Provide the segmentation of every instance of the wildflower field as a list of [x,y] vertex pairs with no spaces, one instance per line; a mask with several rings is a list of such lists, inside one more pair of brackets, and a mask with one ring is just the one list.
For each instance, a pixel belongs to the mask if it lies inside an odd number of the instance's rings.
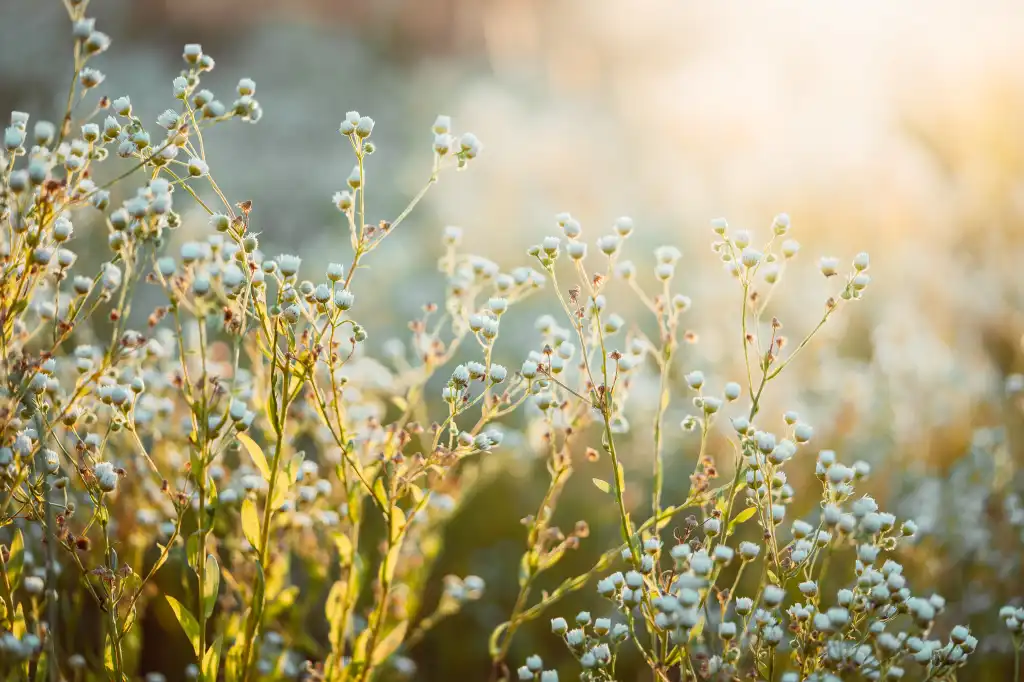
[[[308,143],[328,157],[325,169],[262,150],[297,99],[265,97],[258,72],[216,65],[216,24],[172,54],[152,101],[109,88],[116,69],[151,69],[135,58],[113,63],[118,48],[94,14],[103,0],[41,0],[24,14],[59,10],[62,39],[49,47],[64,60],[59,94],[8,114],[0,147],[0,681],[367,682],[371,680],[661,681],[1020,680],[1024,669],[1024,290],[1014,258],[1024,244],[1018,156],[1012,134],[996,145],[1000,182],[981,172],[954,187],[978,231],[897,240],[857,205],[835,216],[842,233],[813,227],[827,221],[828,192],[815,189],[750,221],[729,221],[730,207],[688,219],[620,202],[621,195],[561,174],[560,136],[572,126],[506,109],[516,141],[493,150],[474,115],[416,115],[383,100],[377,116],[356,98],[342,109],[291,114],[288,135],[296,160]],[[947,170],[967,167],[953,138],[932,133],[930,120],[906,124]],[[518,196],[501,180],[502,152],[548,189]],[[641,158],[579,174],[618,186],[646,175]],[[642,124],[607,127],[657,157]],[[911,202],[888,199],[878,212],[912,215]],[[600,164],[601,153],[580,150],[569,165]],[[20,60],[8,40],[0,40],[0,66]],[[287,192],[299,197],[293,213],[274,205]],[[473,101],[503,101],[493,84]],[[408,146],[388,125],[412,126]],[[503,33],[487,43],[500,64]]]

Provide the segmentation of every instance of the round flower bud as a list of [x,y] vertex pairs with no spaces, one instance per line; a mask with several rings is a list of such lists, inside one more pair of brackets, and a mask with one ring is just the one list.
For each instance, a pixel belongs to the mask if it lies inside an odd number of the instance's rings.
[[724,388],[724,394],[726,399],[730,401],[736,400],[741,395],[741,385],[735,382],[728,382]]
[[568,630],[566,619],[559,617],[551,619],[551,629],[554,634],[559,635],[564,635]]
[[130,99],[127,95],[114,99],[111,105],[112,108],[116,114],[127,117],[130,116],[132,111]]
[[547,255],[551,257],[557,257],[559,250],[560,240],[556,237],[546,237],[542,243],[542,248]]
[[192,43],[184,45],[183,54],[183,59],[188,63],[194,65],[198,63],[203,54],[202,47],[198,44]]
[[220,213],[211,214],[209,221],[210,226],[219,232],[226,232],[230,226],[230,220],[228,216]]
[[785,234],[789,231],[790,225],[790,217],[785,213],[781,213],[775,216],[773,223],[773,230],[775,234],[780,236]]
[[451,120],[450,116],[444,115],[438,115],[433,123],[432,130],[436,135],[451,133]]
[[347,180],[348,186],[353,189],[357,189],[361,187],[362,181],[360,170],[358,165],[353,167],[353,168]]
[[794,440],[798,443],[805,443],[809,441],[813,434],[813,429],[810,425],[803,423],[798,423],[794,429]]
[[369,137],[374,126],[374,120],[367,116],[361,116],[356,126],[355,131],[357,136],[361,138]]
[[614,230],[619,236],[625,238],[631,235],[634,229],[634,223],[633,219],[627,216],[617,218],[614,224]]
[[301,264],[301,259],[300,257],[292,255],[283,254],[277,258],[277,265],[282,275],[289,277],[296,275]]
[[193,157],[189,159],[187,168],[190,176],[195,177],[199,177],[207,175],[209,171],[209,168],[206,162],[196,157]]
[[609,256],[614,255],[618,250],[622,239],[617,235],[607,235],[605,236],[599,237],[596,243],[598,249],[605,254]]
[[587,249],[587,245],[585,242],[571,241],[567,245],[566,250],[569,256],[575,260],[580,260],[586,257]]
[[728,224],[725,218],[716,218],[711,221],[711,225],[714,232],[720,235],[724,235],[728,228]]
[[350,309],[354,303],[354,294],[346,289],[342,289],[334,291],[334,303],[339,309],[345,311]]
[[831,277],[837,274],[838,259],[831,257],[824,257],[819,260],[819,269],[825,277]]
[[342,265],[337,263],[331,263],[327,265],[326,276],[332,282],[339,282],[343,277],[344,271]]
[[468,159],[475,158],[479,153],[482,147],[482,146],[477,137],[472,133],[464,133],[460,138],[459,142],[463,156]]
[[743,250],[741,257],[741,261],[746,268],[751,268],[757,265],[764,256],[759,251],[748,248]]
[[762,600],[768,608],[775,608],[781,604],[785,596],[784,590],[776,585],[769,585],[764,588],[762,595]]
[[856,255],[853,262],[854,269],[860,272],[867,269],[870,264],[870,258],[868,252],[861,252]]
[[255,84],[253,80],[249,78],[243,78],[238,81],[236,89],[237,93],[241,96],[250,96],[255,94]]
[[99,31],[93,31],[86,39],[83,45],[86,53],[90,55],[94,55],[106,51],[109,47],[111,40],[106,34]]
[[98,462],[93,469],[93,473],[100,490],[105,493],[110,493],[116,490],[118,479],[118,475],[113,465],[108,462]]
[[13,152],[21,147],[25,140],[26,135],[24,129],[10,125],[5,131],[4,138],[4,145],[8,152]]
[[704,377],[702,372],[698,370],[694,370],[684,376],[684,378],[691,389],[698,390],[704,385]]
[[867,287],[871,280],[870,276],[864,273],[858,273],[851,281],[851,288],[855,291],[862,291]]
[[636,266],[630,261],[623,261],[615,265],[615,274],[622,279],[629,280],[636,276]]

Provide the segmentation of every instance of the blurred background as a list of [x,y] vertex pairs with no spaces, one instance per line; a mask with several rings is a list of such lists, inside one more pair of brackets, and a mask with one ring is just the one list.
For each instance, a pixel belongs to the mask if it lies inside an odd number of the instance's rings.
[[[703,369],[718,384],[738,377],[739,340],[737,287],[710,250],[709,219],[720,216],[766,240],[774,213],[787,211],[802,249],[769,310],[797,337],[816,323],[831,289],[816,270],[817,257],[871,252],[873,281],[864,302],[844,309],[807,354],[771,388],[767,412],[794,409],[817,428],[816,445],[871,463],[876,474],[865,486],[889,512],[919,519],[925,537],[905,555],[919,590],[929,585],[949,599],[948,621],[970,622],[982,639],[991,680],[1008,671],[1008,645],[993,612],[1024,589],[1020,582],[1024,504],[1020,500],[1024,439],[1020,393],[1007,389],[1007,377],[1024,369],[1024,12],[1016,0],[835,3],[533,0],[93,0],[91,12],[115,46],[95,64],[108,75],[102,90],[112,96],[127,94],[147,122],[172,103],[170,80],[179,73],[182,43],[200,42],[218,66],[203,83],[229,100],[238,77],[254,78],[265,115],[259,126],[225,125],[206,138],[209,160],[220,185],[233,200],[253,199],[255,224],[267,253],[298,252],[312,272],[348,257],[348,233],[330,199],[349,174],[352,153],[336,127],[351,108],[375,118],[378,150],[368,165],[370,212],[375,219],[393,218],[430,175],[432,120],[441,112],[481,138],[485,150],[466,173],[446,174],[413,216],[373,259],[357,295],[377,305],[377,318],[363,320],[377,340],[399,333],[423,302],[441,299],[445,285],[433,268],[444,224],[461,225],[469,249],[508,268],[526,263],[525,247],[555,232],[554,214],[570,210],[591,238],[608,232],[616,216],[631,215],[638,226],[625,251],[650,281],[654,247],[673,243],[685,253],[675,287],[695,300],[687,324],[701,340],[683,348],[680,370]],[[476,573],[488,580],[488,597],[444,625],[413,652],[418,679],[480,679],[488,673],[485,634],[510,611],[523,536],[518,520],[534,510],[544,488],[544,466],[526,453],[511,453],[494,466],[515,475],[495,477],[454,522],[441,572]],[[0,1],[0,108],[58,119],[71,71],[69,22],[57,0]],[[588,470],[579,472],[559,512],[565,524],[587,517],[596,532],[552,580],[585,566],[615,538],[614,509],[602,510]],[[653,381],[635,388],[636,445],[629,476],[641,483],[650,465],[645,439],[656,389]],[[679,433],[669,445],[671,502],[685,495],[696,444]],[[512,661],[536,651],[553,661],[565,657],[543,620],[522,631]],[[516,368],[537,339],[527,321],[503,343],[504,360]],[[524,322],[557,306],[543,295],[517,313]],[[196,212],[175,237],[183,241],[206,225]],[[644,317],[628,296],[614,302],[623,316]],[[668,413],[671,426],[687,413],[687,400],[678,398]],[[595,601],[588,590],[556,616]],[[789,473],[798,492],[801,473]]]

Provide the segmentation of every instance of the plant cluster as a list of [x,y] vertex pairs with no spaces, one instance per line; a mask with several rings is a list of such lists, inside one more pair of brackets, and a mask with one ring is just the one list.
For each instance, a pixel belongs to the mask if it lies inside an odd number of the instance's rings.
[[[410,653],[433,626],[485,593],[480,577],[448,575],[436,604],[425,600],[449,520],[477,480],[476,461],[515,443],[512,413],[520,410],[540,437],[551,481],[535,513],[527,517],[516,604],[488,641],[495,677],[552,682],[559,674],[532,655],[515,671],[507,663],[517,630],[548,613],[563,597],[594,583],[606,614],[550,621],[586,680],[612,680],[623,648],[637,651],[657,679],[899,679],[913,670],[926,680],[952,679],[979,643],[965,626],[935,630],[944,599],[912,592],[892,552],[916,531],[854,490],[870,469],[823,449],[814,458],[821,500],[813,517],[786,520],[795,491],[784,470],[806,459],[814,428],[789,411],[776,421],[760,412],[764,393],[839,309],[861,298],[870,283],[868,254],[857,254],[848,270],[826,257],[818,265],[835,292],[824,301],[820,323],[793,343],[765,310],[798,248],[784,213],[775,218],[766,242],[714,220],[714,250],[738,285],[739,337],[746,375],[715,388],[698,368],[681,373],[681,345],[697,339],[681,325],[692,300],[672,288],[682,253],[668,245],[654,252],[652,292],[623,253],[635,226],[626,216],[591,243],[569,213],[557,216],[558,234],[529,249],[531,265],[510,269],[461,250],[459,229],[446,228],[438,271],[447,284],[443,301],[424,304],[405,342],[369,343],[373,310],[359,311],[355,276],[446,170],[466,168],[481,152],[481,142],[440,115],[432,126],[432,163],[424,188],[394,220],[373,220],[365,207],[374,119],[349,111],[339,128],[355,159],[344,185],[332,198],[349,236],[349,257],[304,280],[301,256],[263,252],[257,211],[251,200],[230,201],[212,175],[203,137],[222,124],[261,120],[255,82],[244,77],[225,101],[202,85],[215,62],[198,44],[185,45],[183,72],[172,81],[173,104],[148,128],[127,98],[97,95],[105,76],[93,64],[111,43],[86,14],[86,2],[70,0],[75,67],[63,119],[55,124],[13,112],[0,155],[0,528],[0,669],[4,679],[127,680],[142,673],[140,622],[150,610],[169,609],[195,654],[174,673],[201,680],[307,679],[337,682],[416,674]],[[591,534],[585,519],[565,533],[553,522],[558,500],[574,470],[574,452],[610,473],[593,481],[615,508],[621,540],[589,570],[534,598],[540,579]],[[658,378],[649,511],[627,504],[622,442],[631,427],[625,408],[636,377],[652,368]],[[695,409],[680,425],[697,452],[688,497],[674,504],[664,499],[666,415],[680,375]],[[508,309],[547,288],[561,312],[537,319],[538,343],[514,372],[493,361]],[[608,289],[622,286],[651,315],[654,334],[610,310]],[[105,259],[93,268],[75,250],[76,225],[99,226],[106,234]],[[1024,612],[1010,605],[1000,612],[1020,653]],[[204,234],[187,239],[186,202],[206,213]],[[163,299],[153,310],[134,311],[146,289]]]

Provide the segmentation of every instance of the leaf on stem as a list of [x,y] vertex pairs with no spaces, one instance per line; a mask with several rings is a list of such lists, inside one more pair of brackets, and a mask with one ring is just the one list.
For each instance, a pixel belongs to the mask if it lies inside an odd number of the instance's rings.
[[236,438],[243,446],[248,453],[253,462],[262,474],[265,480],[269,482],[271,474],[266,458],[261,448],[253,441],[251,437],[244,433],[237,433]]
[[190,641],[197,657],[201,657],[200,646],[199,642],[200,638],[199,625],[194,615],[177,600],[169,595],[164,596],[175,615],[184,632]]

